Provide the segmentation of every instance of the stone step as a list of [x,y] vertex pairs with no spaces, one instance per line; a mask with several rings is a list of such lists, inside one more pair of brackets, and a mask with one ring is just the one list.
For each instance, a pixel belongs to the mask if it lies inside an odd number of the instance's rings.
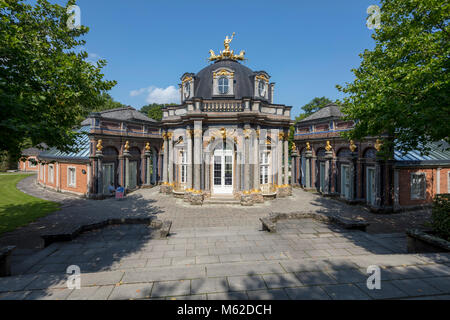
[[234,197],[222,196],[214,196],[210,198],[204,200],[203,204],[211,204],[230,205],[240,205],[240,200],[235,199]]

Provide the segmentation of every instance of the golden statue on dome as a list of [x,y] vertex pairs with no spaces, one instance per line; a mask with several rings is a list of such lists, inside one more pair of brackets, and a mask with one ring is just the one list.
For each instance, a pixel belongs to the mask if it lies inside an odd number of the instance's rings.
[[230,50],[230,44],[234,38],[235,34],[234,31],[230,39],[227,35],[224,41],[224,44],[225,50],[221,51],[217,56],[213,50],[208,51],[210,54],[209,61],[223,60],[227,59],[236,60],[245,60],[245,51],[243,50],[237,55],[234,54],[234,50]]

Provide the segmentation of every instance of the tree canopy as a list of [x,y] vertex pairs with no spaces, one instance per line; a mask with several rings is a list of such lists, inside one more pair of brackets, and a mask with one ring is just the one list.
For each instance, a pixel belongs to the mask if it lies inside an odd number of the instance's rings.
[[87,61],[88,53],[79,49],[86,43],[81,37],[89,31],[84,25],[79,28],[68,28],[67,23],[69,15],[66,11],[68,6],[76,4],[74,0],[70,0],[65,7],[55,4],[51,4],[46,0],[38,0],[34,6],[21,0],[0,0],[0,137],[0,154],[8,153],[11,157],[18,159],[23,148],[44,143],[51,147],[56,147],[63,151],[73,150],[76,135],[72,128],[77,125],[80,117],[102,103],[101,94],[108,91],[115,85],[115,81],[106,81],[101,71],[106,64],[106,60],[99,60],[95,64]]
[[301,107],[302,111],[304,112],[295,118],[295,122],[301,121],[303,119],[316,112],[327,105],[332,103],[334,102],[326,97],[316,97],[313,99],[308,103]]
[[163,120],[162,119],[163,114],[162,109],[163,107],[167,106],[176,105],[174,104],[160,104],[152,103],[154,104],[150,104],[143,106],[140,110],[140,112],[144,113],[146,115],[150,118],[159,121]]
[[450,3],[446,0],[381,0],[381,27],[375,31],[372,37],[375,41],[375,48],[360,54],[362,61],[358,69],[353,69],[356,78],[353,82],[336,88],[349,95],[344,99],[342,110],[350,119],[358,120],[354,129],[346,135],[350,138],[358,139],[368,136],[386,135],[391,138],[385,140],[385,150],[395,148],[405,153],[409,150],[417,149],[426,152],[428,141],[449,140],[450,124],[450,103],[449,99],[450,87],[449,79],[450,35],[448,23],[450,16]]

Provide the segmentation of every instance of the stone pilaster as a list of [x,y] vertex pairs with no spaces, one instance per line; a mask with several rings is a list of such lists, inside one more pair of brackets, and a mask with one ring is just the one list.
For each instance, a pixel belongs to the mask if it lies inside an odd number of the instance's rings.
[[249,147],[250,140],[249,142],[250,136],[250,130],[249,126],[246,126],[244,130],[244,155],[245,159],[244,160],[244,189],[245,191],[249,191],[250,187],[250,180],[249,182],[250,176],[250,145]]
[[202,129],[202,121],[195,121],[194,124],[194,168],[193,173],[194,189],[198,191],[199,190],[201,189],[201,178],[200,173],[201,175],[202,145],[203,132]]
[[284,185],[289,185],[289,144],[287,136],[287,133],[285,133],[284,136],[284,153],[283,157],[284,167]]
[[186,131],[187,147],[187,189],[192,189],[193,187],[193,161],[192,146],[192,142],[193,130],[188,127]]
[[309,150],[305,152],[305,188],[307,189],[311,189],[312,187],[312,174],[313,176],[312,168],[311,163],[312,165],[312,156],[313,158],[312,152],[313,151]]
[[97,165],[98,170],[97,173],[97,195],[103,195],[103,179],[102,162],[103,156],[102,151],[98,150],[96,151]]
[[260,189],[260,145],[259,141],[260,137],[260,129],[258,128],[254,133],[254,150],[253,148],[254,153],[253,182],[253,187],[254,191],[259,191]]
[[131,154],[127,151],[129,150],[125,150],[123,153],[124,160],[125,164],[124,177],[125,175],[125,183],[124,187],[126,191],[127,190],[129,186],[130,180],[129,182],[130,177],[129,168],[129,159],[131,156]]
[[164,138],[163,147],[163,161],[162,165],[163,179],[163,183],[168,183],[168,147],[167,134],[165,133],[163,133],[163,140]]
[[146,150],[144,154],[145,160],[145,185],[148,186],[151,184],[151,172],[150,167],[151,155],[150,150]]
[[168,182],[169,184],[173,184],[174,182],[174,160],[173,141],[173,132],[169,132],[168,135]]

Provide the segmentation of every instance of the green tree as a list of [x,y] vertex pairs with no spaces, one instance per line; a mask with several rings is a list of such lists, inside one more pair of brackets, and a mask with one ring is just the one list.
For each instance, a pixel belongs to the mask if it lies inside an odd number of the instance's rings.
[[114,100],[108,93],[104,92],[102,92],[98,97],[99,101],[100,100],[98,104],[93,107],[92,108],[91,112],[99,112],[112,109],[121,108],[127,107],[127,106],[119,102]]
[[162,109],[163,107],[175,105],[176,104],[160,104],[152,103],[154,104],[150,104],[143,106],[140,110],[140,112],[144,113],[146,115],[150,118],[159,121],[163,120],[162,119],[163,114]]
[[295,122],[301,121],[302,120],[312,114],[316,112],[327,105],[333,103],[333,101],[325,97],[316,97],[302,107],[301,108],[304,112],[295,118]]
[[448,23],[450,16],[450,2],[446,0],[381,0],[381,27],[375,31],[372,37],[375,41],[375,48],[360,54],[362,61],[358,69],[353,69],[356,78],[353,82],[336,88],[349,95],[344,99],[342,111],[351,119],[358,120],[354,130],[347,134],[348,138],[359,139],[368,136],[386,135],[384,146],[386,152],[394,147],[403,152],[415,149],[427,152],[426,142],[444,139],[449,143],[450,121],[449,81],[450,33]]
[[[94,64],[87,62],[88,53],[79,49],[84,45],[86,41],[79,39],[89,31],[84,25],[79,28],[68,28],[67,23],[69,16],[66,12],[67,8],[56,4],[51,4],[46,0],[38,0],[34,6],[21,0],[0,0],[0,154],[7,152],[12,159],[19,159],[22,149],[43,142],[52,147],[56,147],[63,151],[71,151],[75,149],[74,142],[76,135],[72,128],[78,124],[80,116],[95,108],[102,100],[97,98],[101,93],[109,90],[115,85],[115,81],[105,81],[101,69],[106,65],[106,61],[100,60]],[[70,0],[67,6],[76,4],[74,0]]]

